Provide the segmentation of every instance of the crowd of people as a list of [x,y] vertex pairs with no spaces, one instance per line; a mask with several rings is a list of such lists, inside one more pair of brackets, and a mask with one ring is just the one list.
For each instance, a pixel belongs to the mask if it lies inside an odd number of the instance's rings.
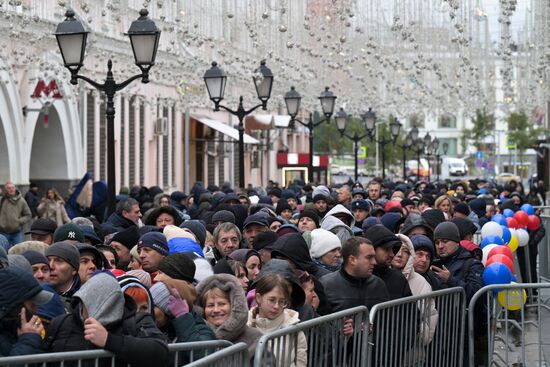
[[[221,186],[195,184],[188,195],[180,191],[165,193],[159,188],[136,187],[118,196],[116,211],[101,221],[96,216],[69,218],[60,195],[51,187],[40,201],[35,186],[23,197],[13,183],[5,183],[0,203],[0,357],[50,352],[104,349],[113,352],[119,362],[137,366],[168,365],[170,357],[166,343],[217,340],[246,343],[252,357],[258,340],[263,334],[321,316],[358,306],[372,307],[378,303],[431,292],[450,287],[462,287],[469,299],[483,286],[481,254],[475,235],[492,216],[507,209],[518,210],[529,198],[520,182],[511,181],[502,187],[483,180],[439,184],[395,182],[376,178],[364,187],[358,183],[331,186],[294,183],[285,189],[272,182],[268,186],[235,191],[228,182]],[[301,332],[296,342],[287,346],[296,366],[307,366],[308,340]],[[438,324],[438,311],[434,305],[423,318],[428,320],[421,336],[424,348],[431,342]],[[544,226],[530,233],[529,247],[536,262],[537,244],[544,236]],[[340,332],[344,336],[353,335],[353,323],[346,319]],[[273,350],[271,358],[277,359],[281,350]],[[524,267],[520,262],[522,279],[526,279]],[[483,326],[476,336],[483,339]],[[30,231],[22,230],[30,222]]]

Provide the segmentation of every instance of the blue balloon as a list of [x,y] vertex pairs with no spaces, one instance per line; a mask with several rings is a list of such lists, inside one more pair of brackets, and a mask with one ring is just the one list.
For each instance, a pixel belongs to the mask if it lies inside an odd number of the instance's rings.
[[501,225],[507,226],[506,218],[504,215],[500,214],[494,214],[491,219],[492,221],[497,223]]
[[501,227],[503,230],[502,240],[503,240],[506,245],[511,239],[511,233],[508,227],[501,225]]
[[515,282],[518,283],[518,279],[517,279],[516,275],[512,274],[511,282]]
[[502,238],[496,235],[488,235],[490,236],[486,236],[481,243],[480,246],[482,249],[486,246],[490,244],[504,245],[504,242]]
[[521,209],[529,215],[533,215],[535,214],[535,210],[533,206],[530,204],[523,204],[521,207]]
[[512,275],[510,271],[507,266],[502,263],[496,262],[486,267],[483,273],[483,280],[485,285],[500,284],[509,284],[512,279]]
[[511,217],[515,216],[514,215],[514,211],[512,209],[506,208],[505,210],[504,208],[503,214],[506,218]]

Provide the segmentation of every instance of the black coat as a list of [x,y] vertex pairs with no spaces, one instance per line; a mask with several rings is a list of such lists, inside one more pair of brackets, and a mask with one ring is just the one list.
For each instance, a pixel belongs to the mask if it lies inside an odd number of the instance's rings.
[[[168,364],[169,354],[165,338],[161,331],[157,328],[151,315],[147,313],[136,313],[136,306],[133,300],[125,295],[125,308],[121,322],[106,327],[109,334],[104,349],[116,354],[116,366],[125,366],[129,363],[133,366],[164,366]],[[55,318],[47,331],[43,346],[46,352],[59,352],[89,350],[99,349],[84,338],[84,327],[79,315],[79,310],[75,309],[73,313]],[[110,365],[110,360],[104,359],[100,365]],[[93,366],[93,361],[89,361],[89,365]],[[88,362],[82,365],[87,366]]]
[[411,291],[407,280],[401,271],[384,266],[380,265],[376,265],[374,271],[374,275],[378,276],[384,281],[388,290],[391,300],[412,296],[412,292]]
[[114,211],[107,219],[102,225],[102,230],[104,234],[108,234],[118,232],[128,228],[137,224],[127,219]]

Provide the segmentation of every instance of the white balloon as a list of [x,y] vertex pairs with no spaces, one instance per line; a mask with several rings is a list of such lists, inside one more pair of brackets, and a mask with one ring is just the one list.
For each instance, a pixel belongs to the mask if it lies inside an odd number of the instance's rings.
[[481,230],[481,234],[483,239],[486,237],[490,235],[496,235],[500,237],[504,236],[503,235],[503,231],[500,225],[500,224],[491,221],[487,223],[483,226]]
[[524,229],[517,229],[516,232],[516,236],[518,240],[518,243],[520,247],[523,247],[527,245],[529,240],[529,236],[528,232]]
[[483,253],[482,262],[485,267],[485,265],[488,259],[489,252],[494,248],[500,246],[496,244],[488,244],[490,245],[486,245],[482,250]]

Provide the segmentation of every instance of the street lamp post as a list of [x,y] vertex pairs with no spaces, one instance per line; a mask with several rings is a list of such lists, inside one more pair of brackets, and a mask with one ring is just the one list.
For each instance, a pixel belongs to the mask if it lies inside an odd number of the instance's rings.
[[244,148],[244,118],[261,106],[263,110],[267,110],[267,103],[271,95],[273,80],[273,75],[270,69],[266,65],[265,60],[262,60],[259,68],[255,72],[253,78],[255,85],[258,99],[262,102],[246,111],[243,106],[243,97],[240,96],[237,110],[233,110],[220,104],[224,97],[225,88],[227,79],[225,72],[219,67],[216,62],[212,62],[211,67],[204,75],[204,79],[209,96],[215,106],[213,111],[218,111],[222,109],[237,117],[239,121],[238,129],[239,135],[239,183],[241,188],[245,188]]
[[[448,150],[448,143],[446,142],[444,142],[442,146],[443,148],[443,154],[439,154],[437,151],[437,147],[436,150],[437,154],[436,152],[437,169],[437,181],[439,181],[440,175],[441,157],[442,155],[446,155]],[[438,139],[437,146],[438,148],[439,146],[439,141]]]
[[406,178],[406,152],[413,144],[412,131],[409,131],[405,138],[404,144],[399,146],[402,150],[402,155],[403,175],[403,179],[405,182]]
[[370,140],[376,142],[381,146],[382,154],[382,178],[385,179],[385,146],[390,143],[395,144],[401,128],[401,124],[395,117],[390,124],[390,129],[391,139],[387,139],[385,136],[380,139],[375,139],[374,135],[374,131],[376,122],[376,117],[374,113],[369,107],[369,111],[365,115],[365,122],[368,135]]
[[[358,180],[358,145],[360,141],[369,136],[369,132],[359,136],[355,131],[353,136],[345,133],[345,130],[350,117],[342,108],[336,113],[335,118],[337,127],[341,135],[346,137],[350,139],[354,142],[354,159],[355,157],[354,174],[355,182],[359,181]],[[366,126],[366,113],[362,117],[364,126]]]
[[431,178],[430,175],[430,158],[432,154],[432,139],[429,133],[429,132],[425,135],[424,139],[424,143],[425,153],[427,158],[428,168],[428,181],[429,183]]
[[424,146],[424,142],[422,138],[417,137],[417,139],[415,141],[417,157],[417,181],[420,181],[421,177],[421,170],[420,153],[423,152]]
[[309,149],[308,178],[309,182],[313,184],[313,132],[314,128],[325,122],[328,122],[334,111],[335,101],[337,97],[326,87],[319,97],[323,113],[326,118],[319,120],[321,121],[314,122],[312,113],[309,114],[309,118],[307,122],[301,120],[296,118],[300,108],[301,96],[295,89],[293,85],[290,90],[284,96],[287,112],[290,116],[289,128],[293,129],[296,121],[303,126],[308,128],[309,132]]
[[114,104],[114,97],[117,91],[121,90],[135,80],[141,78],[142,83],[149,83],[149,70],[154,65],[161,31],[157,27],[153,21],[148,17],[148,12],[145,8],[140,11],[140,17],[132,23],[127,33],[130,39],[136,64],[142,72],[133,76],[121,83],[115,83],[112,71],[112,62],[109,58],[107,65],[108,71],[104,83],[99,83],[87,77],[77,74],[83,65],[88,32],[80,21],[75,18],[75,13],[71,8],[65,12],[66,19],[58,24],[55,34],[65,67],[69,69],[71,75],[70,84],[78,85],[78,79],[84,80],[106,95],[107,99],[106,110],[107,129],[108,193],[108,215],[115,211],[116,184],[115,159],[114,128],[115,109]]

